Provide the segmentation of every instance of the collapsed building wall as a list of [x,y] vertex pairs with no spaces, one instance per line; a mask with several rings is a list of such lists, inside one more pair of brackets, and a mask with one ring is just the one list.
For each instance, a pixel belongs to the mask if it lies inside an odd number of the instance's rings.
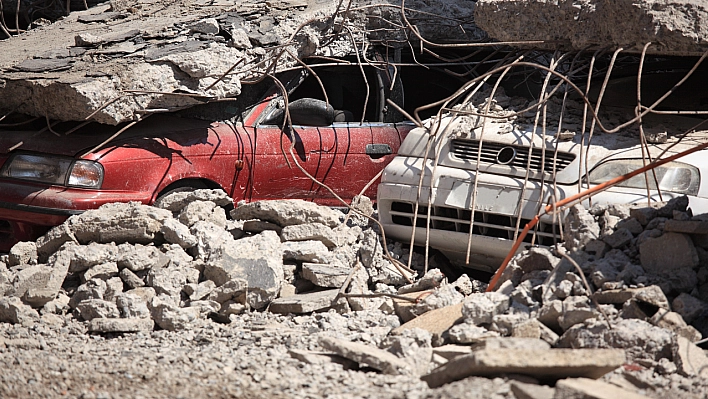
[[708,24],[702,23],[708,16],[708,3],[704,0],[658,1],[640,1],[624,0],[612,1],[578,0],[568,1],[546,0],[531,1],[521,0],[479,0],[474,20],[493,38],[503,41],[541,41],[545,43],[534,43],[535,48],[578,50],[621,47],[628,51],[641,51],[646,42],[652,42],[649,53],[666,54],[703,53],[708,47]]

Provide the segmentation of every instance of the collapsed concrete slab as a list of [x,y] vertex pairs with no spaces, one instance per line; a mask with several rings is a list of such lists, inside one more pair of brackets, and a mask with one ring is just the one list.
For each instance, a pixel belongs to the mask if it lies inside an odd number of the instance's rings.
[[[189,2],[189,6],[171,1],[135,1],[129,6],[116,2],[98,5],[87,10],[73,12],[61,20],[0,42],[0,114],[13,111],[54,120],[79,121],[89,118],[100,123],[115,125],[154,111],[181,109],[219,99],[234,99],[243,92],[242,81],[258,80],[266,71],[275,72],[298,64],[294,57],[346,55],[362,48],[352,42],[346,31],[369,31],[363,37],[371,43],[383,43],[395,47],[408,47],[411,27],[403,21],[399,2],[354,1],[348,7],[334,1],[314,0],[272,2],[224,0],[216,2]],[[440,42],[481,40],[487,36],[473,24],[475,2],[431,1],[414,0],[406,3],[406,15],[417,31],[428,40]]]
[[475,14],[475,22],[493,38],[502,41],[544,41],[545,43],[534,42],[531,46],[535,48],[581,50],[613,47],[635,52],[641,51],[646,42],[653,42],[649,49],[651,53],[671,54],[686,53],[703,53],[708,47],[708,25],[697,22],[708,18],[707,2],[700,0],[682,0],[668,3],[656,0],[642,1],[622,0],[609,2],[593,0],[555,1],[491,0],[479,0]]
[[490,376],[502,374],[517,373],[543,378],[581,377],[598,378],[620,366],[625,360],[624,351],[611,349],[581,350],[556,349],[552,350],[522,349],[484,349],[468,355],[458,357],[421,378],[434,388],[469,376]]
[[410,372],[410,366],[406,361],[387,351],[359,343],[346,341],[328,337],[322,337],[319,342],[323,347],[334,352],[340,356],[382,371],[383,373],[396,375],[405,374]]

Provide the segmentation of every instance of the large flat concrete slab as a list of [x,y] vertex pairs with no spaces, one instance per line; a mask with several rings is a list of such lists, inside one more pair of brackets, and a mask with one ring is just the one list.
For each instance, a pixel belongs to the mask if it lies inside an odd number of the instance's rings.
[[584,377],[596,379],[622,365],[625,361],[625,355],[623,350],[615,349],[552,349],[548,350],[530,349],[504,349],[497,348],[476,351],[468,355],[457,357],[422,378],[432,388],[438,387],[450,382],[459,380],[471,376],[492,376],[504,374],[521,374],[543,379],[556,379],[570,377]]

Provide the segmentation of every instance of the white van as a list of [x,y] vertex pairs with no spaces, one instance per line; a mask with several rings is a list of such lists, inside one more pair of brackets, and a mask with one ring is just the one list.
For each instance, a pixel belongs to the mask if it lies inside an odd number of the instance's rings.
[[[596,128],[589,146],[587,133],[581,134],[582,105],[577,101],[574,115],[565,114],[560,134],[549,125],[546,129],[534,128],[534,118],[488,118],[450,114],[428,120],[424,127],[412,130],[402,144],[397,157],[385,168],[378,192],[379,217],[388,238],[423,245],[427,242],[456,264],[493,272],[506,256],[518,234],[529,220],[541,212],[544,206],[641,167],[651,159],[663,158],[695,146],[708,140],[708,130],[681,135],[702,120],[662,115],[647,115],[643,120],[644,133],[655,142],[641,149],[637,124],[613,134],[604,133]],[[702,150],[660,167],[653,173],[642,174],[598,194],[583,204],[632,203],[647,204],[648,182],[650,202],[666,201],[674,197],[688,195],[693,214],[708,212],[708,182],[700,177],[708,176],[708,151]],[[563,212],[556,215],[545,215],[526,238],[527,243],[550,245],[561,240],[559,228]],[[508,109],[495,104],[491,107],[501,117]],[[467,109],[482,114],[483,106],[466,105]],[[557,122],[559,113],[549,113],[548,120]],[[623,116],[608,119],[617,125]],[[426,148],[430,139],[432,144],[426,157]],[[509,102],[507,97],[495,101]]]

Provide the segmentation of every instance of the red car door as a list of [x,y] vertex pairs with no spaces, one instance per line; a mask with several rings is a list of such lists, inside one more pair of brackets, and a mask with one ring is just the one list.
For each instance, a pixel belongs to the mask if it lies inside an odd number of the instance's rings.
[[[318,127],[294,126],[292,134],[284,134],[278,125],[262,125],[255,128],[256,153],[253,168],[253,188],[251,200],[303,198],[308,199],[313,198],[315,194],[312,190],[312,181],[297,165],[302,166],[304,170],[311,174],[316,174],[320,159],[322,146],[320,136],[328,132],[321,132]],[[294,138],[294,147],[291,153],[292,140]]]
[[[253,117],[256,146],[254,167],[252,200],[283,198],[302,198],[333,206],[343,205],[328,190],[308,177],[295,163],[290,148],[294,140],[293,154],[305,171],[330,188],[335,194],[348,202],[368,185],[365,195],[375,198],[378,181],[368,184],[377,176],[396,153],[405,134],[409,129],[398,129],[395,123],[382,123],[385,103],[383,80],[378,77],[379,71],[365,66],[363,75],[359,66],[342,66],[318,68],[313,64],[318,79],[311,75],[299,82],[288,98],[291,103],[299,99],[313,99],[329,103],[337,116],[334,123],[322,127],[293,125],[292,133],[282,133],[280,127],[265,115],[272,115],[277,99],[258,109],[262,117]],[[323,93],[323,86],[328,95],[326,99]]]

